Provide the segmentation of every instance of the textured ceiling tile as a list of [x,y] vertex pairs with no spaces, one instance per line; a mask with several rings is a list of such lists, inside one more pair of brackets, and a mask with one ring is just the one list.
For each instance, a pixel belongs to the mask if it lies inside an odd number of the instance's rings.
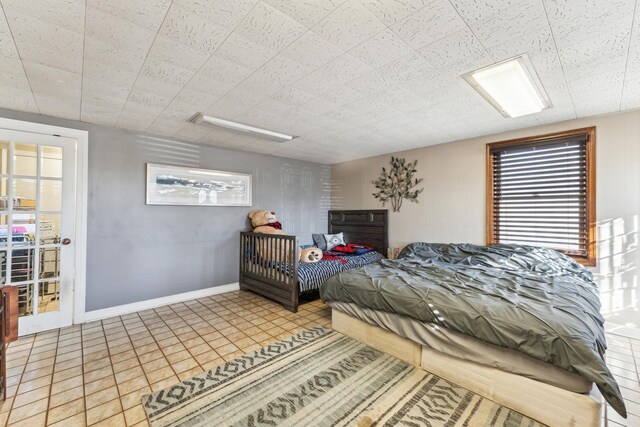
[[487,49],[492,58],[497,62],[516,56],[523,54],[527,54],[534,66],[536,72],[546,72],[561,69],[561,64],[557,52],[552,33],[548,25],[546,25],[533,32],[515,38]]
[[401,84],[404,82],[409,81],[424,75],[426,73],[434,71],[433,67],[421,56],[414,52],[387,64],[378,70],[381,76],[391,81]]
[[205,113],[206,113],[218,116],[222,118],[231,119],[253,107],[265,99],[267,97],[262,93],[257,93],[254,91],[239,87],[236,87],[223,97],[215,104],[209,107]]
[[251,11],[238,26],[234,32],[248,40],[259,45],[278,52],[290,44],[305,32],[307,28],[292,19],[283,13],[269,5],[261,1]]
[[343,50],[325,40],[313,31],[310,31],[305,33],[299,38],[281,52],[280,55],[286,57],[306,66],[316,69],[331,61],[344,53]]
[[262,90],[267,94],[272,95],[280,91],[310,73],[311,69],[285,57],[278,55],[260,68],[243,82],[243,85],[255,88],[256,91]]
[[348,0],[316,26],[312,30],[326,40],[344,50],[348,50],[356,46],[376,34],[382,31],[386,28],[379,20],[355,0]]
[[182,45],[174,39],[158,35],[155,40],[151,49],[148,54],[148,59],[155,59],[165,61],[173,64],[177,67],[187,69],[196,72],[206,63],[210,56],[209,54],[197,49]]
[[371,71],[371,67],[358,59],[348,54],[344,54],[314,72],[325,76],[333,82],[339,85],[344,84]]
[[191,106],[191,108],[194,113],[203,111],[208,107],[218,101],[220,97],[208,94],[198,88],[188,89],[185,86],[178,94],[167,108],[170,109],[174,103],[179,103]]
[[29,91],[30,87],[25,75],[22,63],[18,58],[0,58],[0,86],[5,87],[12,87],[16,89]]
[[[128,91],[130,90],[137,76],[137,71],[131,71],[120,68],[114,66],[108,67],[103,63],[89,60],[84,60],[84,77],[92,82],[99,83],[104,89],[104,91],[108,91],[108,88],[113,88],[113,91],[118,91],[123,88]],[[91,83],[88,88],[92,87]]]
[[83,42],[82,34],[45,21],[7,9],[7,17],[21,58],[28,61],[41,63],[46,65],[53,66],[73,72],[81,72],[82,66]]
[[0,8],[0,55],[1,57],[18,59],[19,57],[12,34],[3,11]]
[[483,21],[471,25],[471,28],[482,44],[487,48],[508,42],[513,39],[537,32],[541,28],[548,27],[545,11],[541,0],[524,0]]
[[2,0],[2,5],[11,22],[14,16],[21,14],[29,17],[41,22],[47,23],[55,27],[59,27],[64,28],[68,31],[82,34],[84,30],[85,0]]
[[36,95],[38,107],[40,114],[73,120],[80,120],[80,107],[79,96],[75,96],[72,98],[62,98],[57,96],[53,96],[42,93]]
[[312,27],[334,10],[346,0],[298,0],[294,1],[288,0],[263,0],[268,4],[284,13],[308,28]]
[[144,58],[149,50],[156,35],[158,28],[151,30],[137,25],[119,17],[114,16],[97,9],[91,8],[87,8],[87,26],[86,35],[87,39],[92,39],[113,47],[118,48],[123,52],[127,52],[126,56],[133,58]]
[[635,80],[626,79],[624,83],[622,98],[621,103],[621,109],[631,109],[640,108],[640,79],[633,79]]
[[194,73],[193,69],[183,68],[169,61],[148,57],[140,73],[141,76],[145,76],[163,83],[164,84],[176,88],[175,93],[185,86]]
[[125,70],[135,74],[138,73],[144,61],[146,53],[141,55],[137,50],[132,50],[116,47],[108,43],[89,37],[85,37],[85,52],[84,61],[85,63],[83,71],[86,75],[87,71],[86,62],[92,62],[99,65],[103,69],[108,69],[113,68]]
[[160,26],[171,4],[171,0],[87,0],[87,8],[92,8],[131,22],[141,27],[151,30],[155,32]]
[[23,61],[26,73],[29,79],[30,85],[36,97],[36,101],[39,101],[39,95],[53,96],[63,98],[70,101],[70,107],[78,107],[78,117],[79,114],[81,79],[80,74],[58,69],[41,64]]
[[[433,3],[394,25],[390,28],[412,47],[417,49],[437,41],[463,28],[466,28],[466,24],[460,17],[448,0],[435,0]],[[446,55],[445,51],[442,55]]]
[[191,141],[196,141],[206,135],[210,132],[210,127],[203,125],[197,125],[193,123],[186,123],[181,129],[174,133],[173,137],[180,139]]
[[304,105],[311,101],[315,99],[314,96],[302,90],[298,89],[294,87],[289,87],[276,94],[272,96],[272,99],[276,100],[288,105],[295,106],[299,106]]
[[522,0],[485,0],[481,1],[475,0],[451,0],[451,2],[465,21],[470,25],[480,21],[484,20],[521,1]]
[[574,35],[578,40],[592,31],[599,32],[604,26],[611,26],[618,27],[624,25],[625,17],[630,21],[635,0],[612,0],[608,1],[594,0],[575,1],[571,0],[545,0],[545,5],[550,23],[557,41]]
[[201,17],[214,24],[231,30],[236,27],[258,2],[258,0],[234,0],[231,2],[228,0],[173,0],[173,3],[192,12],[192,13]]
[[624,29],[613,33],[606,33],[599,37],[594,37],[583,40],[579,43],[574,43],[567,45],[558,46],[558,52],[563,65],[565,74],[568,80],[576,80],[591,75],[616,70],[624,70],[627,59],[628,48],[629,44],[629,31]]
[[426,6],[434,0],[361,0],[362,5],[386,25],[390,26],[396,23]]
[[599,74],[568,82],[575,110],[578,117],[581,117],[615,111],[619,110],[623,85],[623,72],[616,69],[616,71]]
[[173,40],[178,43],[194,50],[198,50],[209,54],[213,53],[220,45],[231,31],[227,28],[219,26],[177,5],[172,5],[166,17],[158,34]]
[[196,75],[196,77],[201,76],[204,83],[207,79],[212,83],[217,84],[219,83],[228,86],[235,86],[252,74],[254,70],[252,69],[214,54],[208,60]]
[[401,57],[408,55],[414,52],[407,44],[394,33],[387,29],[382,32],[377,34],[349,51],[350,54],[371,66],[377,68],[382,66]]
[[492,59],[478,40],[468,28],[464,29],[443,39],[422,48],[417,52],[430,64],[439,71],[454,76],[459,76],[464,73],[492,63]]
[[17,88],[13,86],[6,86],[0,85],[0,107],[20,111],[39,113],[39,111],[34,99],[33,95],[30,89],[28,90]]
[[396,88],[398,85],[395,80],[391,78],[387,78],[377,71],[374,71],[349,82],[345,85],[355,90],[364,96],[374,96],[380,93]]
[[626,79],[640,80],[640,7],[637,7],[632,30],[627,62],[626,75]]
[[221,45],[219,49],[216,51],[216,55],[229,61],[253,70],[257,69],[278,53],[277,50],[268,48],[260,45],[234,32],[229,35],[229,36]]

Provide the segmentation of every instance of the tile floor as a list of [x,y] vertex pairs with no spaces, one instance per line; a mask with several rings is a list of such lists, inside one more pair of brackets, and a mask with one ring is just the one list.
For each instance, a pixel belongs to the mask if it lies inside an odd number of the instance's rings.
[[[330,326],[330,310],[319,301],[305,303],[295,315],[279,305],[245,292],[234,292],[112,318],[21,338],[8,347],[7,399],[0,409],[0,426],[148,426],[140,401],[142,395],[164,388],[238,356],[317,324]],[[640,389],[638,373],[640,362],[640,341],[610,335],[608,361],[622,388],[631,416],[625,421],[612,411],[608,411],[611,426],[626,425],[640,426]]]

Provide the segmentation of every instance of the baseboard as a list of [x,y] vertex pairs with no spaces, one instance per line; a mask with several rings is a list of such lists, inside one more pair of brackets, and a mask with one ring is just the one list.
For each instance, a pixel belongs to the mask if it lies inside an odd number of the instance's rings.
[[230,284],[177,294],[133,303],[127,304],[86,312],[84,318],[84,322],[88,322],[105,319],[106,318],[128,314],[135,312],[186,301],[239,290],[239,283],[235,282]]

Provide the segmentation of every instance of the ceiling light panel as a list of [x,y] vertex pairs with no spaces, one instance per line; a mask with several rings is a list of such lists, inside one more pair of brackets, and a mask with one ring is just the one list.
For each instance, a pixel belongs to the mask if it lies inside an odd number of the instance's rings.
[[467,82],[505,117],[510,118],[519,117],[539,112],[552,106],[537,75],[526,55],[522,55],[466,74],[462,76]]

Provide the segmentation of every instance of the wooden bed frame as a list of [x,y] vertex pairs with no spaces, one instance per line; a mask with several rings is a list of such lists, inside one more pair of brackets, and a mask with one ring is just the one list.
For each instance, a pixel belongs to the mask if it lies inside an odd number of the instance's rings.
[[[239,270],[239,281],[240,289],[254,292],[283,304],[286,309],[297,313],[300,295],[298,280],[298,237],[290,235],[277,235],[261,234],[250,232],[240,232]],[[388,233],[387,210],[330,210],[328,214],[328,234],[344,233],[346,241],[370,246],[385,256],[388,245]],[[261,248],[259,253],[255,248]]]
[[596,427],[604,425],[603,412],[605,408],[602,397],[595,386],[589,394],[581,394],[572,392],[518,375],[450,356],[422,345],[382,328],[373,325],[334,309],[332,313],[332,325],[333,329],[379,350],[387,353],[469,390],[535,420],[550,426],[585,427]]

